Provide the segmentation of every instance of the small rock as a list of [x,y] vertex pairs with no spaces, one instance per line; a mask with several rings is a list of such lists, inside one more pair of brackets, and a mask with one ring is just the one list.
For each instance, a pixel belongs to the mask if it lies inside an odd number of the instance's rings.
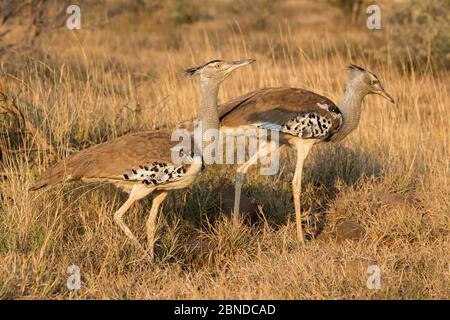
[[338,241],[341,241],[346,239],[353,240],[358,240],[363,238],[365,234],[365,229],[360,225],[353,221],[347,220],[349,221],[344,221],[340,223],[336,226],[336,229],[335,234]]
[[371,259],[355,258],[357,259],[346,261],[343,264],[343,268],[344,272],[348,275],[363,275],[367,274],[367,268],[371,265],[376,265],[377,263],[375,260]]
[[[258,207],[255,201],[246,196],[245,194],[241,193],[240,208],[240,213],[245,219],[251,223],[255,223],[259,219],[258,214]],[[234,209],[234,199],[235,191],[234,186],[230,185],[225,185],[219,192],[219,202],[221,211],[227,215],[231,215]]]
[[411,207],[416,208],[420,207],[420,200],[416,198],[414,194],[388,193],[390,192],[373,192],[372,197],[377,201],[385,205],[390,207],[401,206],[407,206]]

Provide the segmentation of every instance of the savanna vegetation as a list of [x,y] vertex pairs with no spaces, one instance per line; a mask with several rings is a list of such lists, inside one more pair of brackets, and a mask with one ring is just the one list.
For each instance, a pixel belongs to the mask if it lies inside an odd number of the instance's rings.
[[[78,0],[82,19],[81,30],[65,29],[66,1],[3,1],[0,6],[0,246],[0,297],[4,299],[28,298],[75,299],[207,299],[448,299],[450,186],[449,181],[449,98],[450,38],[448,1],[374,1],[381,7],[381,30],[369,30],[366,26],[366,1],[237,0],[103,1]],[[192,187],[170,195],[160,214],[155,264],[149,264],[116,226],[111,215],[127,197],[109,185],[63,185],[32,193],[27,189],[51,163],[81,149],[130,132],[149,129],[189,127],[199,111],[198,82],[183,76],[182,70],[216,58],[228,59],[255,58],[257,63],[230,76],[221,87],[220,102],[261,87],[288,86],[305,88],[326,96],[338,103],[346,84],[345,66],[352,62],[374,72],[397,101],[395,106],[377,96],[366,97],[360,127],[341,143],[316,145],[307,159],[304,171],[302,205],[308,240],[304,246],[296,243],[291,184],[295,155],[285,149],[277,176],[259,176],[259,170],[251,169],[244,187],[246,217],[237,226],[230,221],[235,166],[210,166]],[[145,243],[145,221],[151,198],[131,208],[125,220]],[[66,285],[69,265],[80,266],[82,288],[71,292]],[[376,264],[381,270],[381,289],[367,289],[367,266]]]

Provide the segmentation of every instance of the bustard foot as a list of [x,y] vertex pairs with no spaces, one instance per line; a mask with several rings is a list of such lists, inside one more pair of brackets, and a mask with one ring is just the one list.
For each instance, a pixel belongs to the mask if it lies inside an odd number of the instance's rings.
[[234,204],[233,217],[232,217],[234,222],[237,222],[239,217],[240,211],[240,207],[241,189],[243,184],[245,180],[245,173],[240,172],[236,172],[235,189],[235,199]]
[[135,242],[136,247],[143,253],[143,258],[153,264],[154,258],[153,250],[150,251],[145,248],[141,244],[137,242],[137,243]]
[[155,241],[148,241],[148,246],[147,244],[148,249],[147,249],[146,253],[149,259],[152,263],[154,262],[154,258],[155,254],[154,253],[154,249]]
[[301,227],[300,230],[297,230],[297,240],[301,245],[305,244],[304,235],[302,229],[301,231]]

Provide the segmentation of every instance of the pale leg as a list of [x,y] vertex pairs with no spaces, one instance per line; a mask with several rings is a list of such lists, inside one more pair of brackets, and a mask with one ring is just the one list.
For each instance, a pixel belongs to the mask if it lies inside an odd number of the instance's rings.
[[150,212],[146,225],[148,245],[148,251],[151,258],[152,259],[153,259],[154,253],[154,247],[156,228],[156,220],[160,205],[164,201],[168,194],[167,192],[161,192],[154,197],[150,211]]
[[236,172],[235,191],[235,198],[234,205],[233,218],[235,221],[238,219],[240,211],[240,204],[241,192],[242,186],[245,181],[245,177],[249,167],[257,162],[258,158],[268,154],[271,152],[276,152],[278,148],[273,148],[276,150],[270,150],[267,146],[273,147],[271,143],[267,144],[269,145],[265,145],[259,148],[257,152],[245,163],[238,168]]
[[235,187],[235,198],[234,203],[233,220],[237,221],[240,211],[240,204],[241,192],[242,186],[245,181],[245,176],[248,169],[252,164],[256,163],[258,155],[258,151],[245,163],[238,168],[236,172]]
[[301,187],[302,173],[304,161],[310,150],[313,144],[314,143],[301,141],[296,143],[297,153],[297,159],[294,177],[292,182],[294,203],[295,209],[296,220],[297,238],[300,243],[304,243],[304,238],[302,229],[301,206],[301,200],[300,196],[301,192]]
[[123,220],[123,216],[132,205],[136,201],[144,197],[150,193],[153,189],[145,189],[137,187],[133,187],[127,200],[114,214],[114,220],[130,240],[138,247],[144,252],[146,253],[146,251],[141,245],[138,240],[124,222]]

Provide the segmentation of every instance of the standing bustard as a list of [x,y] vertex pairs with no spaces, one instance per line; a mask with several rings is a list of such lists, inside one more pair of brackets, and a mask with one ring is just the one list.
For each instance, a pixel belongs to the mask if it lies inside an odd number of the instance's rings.
[[[301,221],[301,215],[300,198],[303,163],[311,148],[315,143],[330,141],[340,141],[356,128],[359,123],[363,98],[369,94],[379,94],[394,103],[393,99],[384,89],[376,75],[358,66],[350,65],[348,69],[348,82],[343,98],[338,108],[330,99],[306,90],[293,88],[266,88],[257,90],[241,96],[219,106],[220,119],[222,128],[248,127],[275,130],[280,133],[280,145],[286,145],[297,148],[297,162],[294,176],[292,181],[298,240],[304,243]],[[245,163],[237,169],[236,176],[234,217],[236,218],[239,212],[241,188],[249,166],[256,163],[258,157],[270,152],[270,148],[261,148]]]
[[[149,256],[153,259],[153,253],[156,219],[159,207],[166,197],[169,191],[184,188],[191,184],[202,169],[203,158],[190,150],[179,150],[180,159],[184,163],[177,165],[172,159],[172,150],[178,142],[171,140],[171,131],[145,131],[127,135],[88,148],[72,155],[49,168],[29,190],[35,190],[67,181],[98,182],[104,182],[111,183],[128,193],[129,197],[126,201],[114,214],[114,220],[130,239],[145,252],[134,235],[122,219],[124,215],[134,202],[143,198],[153,192],[157,193],[154,197],[146,225],[149,248]],[[202,125],[202,133],[210,129],[219,130],[219,119],[217,107],[217,97],[220,84],[233,70],[252,63],[253,59],[237,61],[231,61],[213,60],[201,66],[189,69],[184,72],[189,76],[199,75],[201,102],[199,121]],[[202,146],[196,145],[194,140],[194,151],[200,150]],[[200,144],[204,143],[202,138]],[[191,158],[192,153],[196,154]]]

